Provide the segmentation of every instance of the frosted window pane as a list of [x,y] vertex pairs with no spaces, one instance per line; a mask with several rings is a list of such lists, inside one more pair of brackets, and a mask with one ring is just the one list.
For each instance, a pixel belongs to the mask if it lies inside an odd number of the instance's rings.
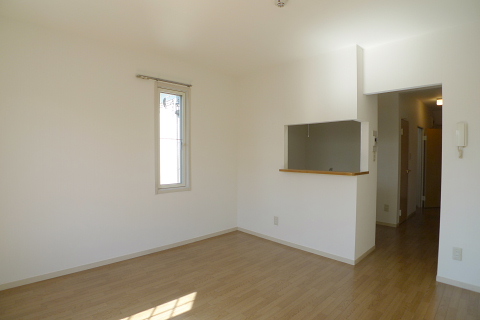
[[160,184],[177,184],[182,183],[182,174],[181,170],[182,164],[182,147],[183,143],[182,130],[182,123],[181,119],[182,113],[182,96],[172,94],[160,93],[160,127]]

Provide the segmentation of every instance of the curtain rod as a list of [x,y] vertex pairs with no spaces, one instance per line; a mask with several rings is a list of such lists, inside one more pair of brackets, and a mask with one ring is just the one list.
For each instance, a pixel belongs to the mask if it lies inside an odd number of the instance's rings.
[[150,80],[160,81],[168,83],[175,84],[188,87],[192,87],[192,85],[190,84],[186,84],[178,82],[162,79],[154,77],[152,77],[144,75],[137,74],[136,77],[141,79]]

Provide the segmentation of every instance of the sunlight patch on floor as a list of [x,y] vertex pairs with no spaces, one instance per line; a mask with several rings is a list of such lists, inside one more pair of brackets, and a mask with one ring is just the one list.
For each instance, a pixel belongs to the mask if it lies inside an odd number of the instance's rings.
[[192,293],[179,298],[149,309],[142,311],[138,313],[125,318],[119,319],[120,320],[167,320],[191,310],[196,296],[196,292]]

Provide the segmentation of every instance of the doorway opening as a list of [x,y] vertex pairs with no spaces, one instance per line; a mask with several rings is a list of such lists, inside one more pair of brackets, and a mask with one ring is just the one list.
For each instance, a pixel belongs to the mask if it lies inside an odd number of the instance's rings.
[[437,105],[437,99],[442,98],[442,86],[378,94],[378,166],[377,201],[377,224],[395,227],[406,220],[420,208],[440,208],[441,180],[441,158],[442,106]]
[[442,86],[435,86],[426,88],[378,94],[378,150],[377,211],[377,224],[378,228],[393,227],[382,231],[380,234],[397,231],[403,234],[410,234],[410,240],[415,239],[411,234],[423,233],[422,228],[429,227],[432,234],[430,238],[433,242],[424,242],[428,249],[438,248],[438,232],[440,216],[441,193],[442,115],[442,106],[437,105],[437,99],[442,98]]

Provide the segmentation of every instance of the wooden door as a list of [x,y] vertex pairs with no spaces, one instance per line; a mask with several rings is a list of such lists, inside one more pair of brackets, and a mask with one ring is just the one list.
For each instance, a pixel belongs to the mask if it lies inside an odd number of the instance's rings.
[[401,214],[399,218],[399,224],[405,221],[408,215],[408,177],[410,170],[408,169],[409,151],[409,122],[403,118],[401,121],[401,155],[400,168],[401,172],[400,177],[400,206]]
[[424,191],[425,199],[425,207],[440,207],[441,195],[441,180],[442,136],[442,129],[426,129],[425,132],[426,137],[425,150],[425,193]]

